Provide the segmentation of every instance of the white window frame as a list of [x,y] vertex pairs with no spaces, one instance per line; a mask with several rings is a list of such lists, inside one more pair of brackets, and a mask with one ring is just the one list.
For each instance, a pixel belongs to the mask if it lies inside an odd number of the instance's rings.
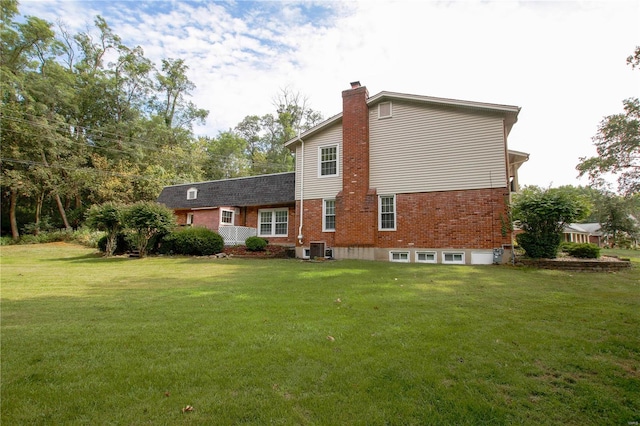
[[[443,251],[442,254],[442,263],[445,264],[465,264],[465,254],[464,252],[456,251]],[[459,255],[461,258],[461,260],[448,260],[446,259],[447,255],[451,255],[454,256]]]
[[[322,220],[323,232],[335,232],[335,221],[336,217],[335,206],[335,199],[324,199],[323,202],[323,218]],[[327,216],[327,202],[333,202],[333,211],[334,227],[332,228],[328,228],[326,222]]]
[[194,213],[187,213],[186,216],[186,225],[190,226],[193,225]]
[[[435,251],[431,251],[421,250],[415,252],[415,262],[418,263],[437,263],[438,257],[437,252]],[[424,253],[425,257],[428,255],[433,255],[433,260],[425,259],[424,260],[420,259],[419,258],[419,254],[420,255]]]
[[[258,209],[258,236],[263,237],[288,237],[289,208],[275,208],[273,209]],[[286,233],[282,234],[283,233],[277,234],[276,229],[278,222],[276,222],[276,212],[286,212],[287,221],[286,223],[287,229]],[[262,221],[263,213],[271,213],[271,221],[269,222],[271,226],[271,233],[262,233]]]
[[198,189],[194,187],[190,188],[189,188],[187,192],[187,200],[193,200],[197,199]]
[[[386,102],[382,102],[378,104],[378,119],[382,119],[391,118],[393,115],[393,110],[392,103],[393,102],[390,101]],[[384,105],[388,105],[389,107],[389,112],[387,115],[383,115],[382,112],[382,106]]]
[[[397,227],[397,222],[396,203],[397,205],[396,195],[380,195],[378,198],[378,227],[379,231],[395,231]],[[385,212],[383,213],[382,208],[382,202],[383,198],[393,198],[393,228],[383,228],[383,214],[384,214],[388,214],[392,212]]]
[[[318,147],[318,177],[321,178],[334,177],[339,176],[340,171],[339,170],[339,157],[340,153],[338,144],[334,144],[330,145],[326,145]],[[335,148],[336,155],[335,162],[335,170],[336,170],[334,174],[330,174],[322,175],[322,165],[323,164],[322,157],[322,153],[323,149],[327,149],[329,148]]]
[[[234,210],[224,209],[220,209],[219,225],[224,226],[230,226],[234,225],[235,217],[235,212]],[[231,220],[232,221],[228,222],[223,221],[224,213],[231,213]]]
[[[409,263],[410,261],[410,251],[405,251],[393,250],[389,252],[389,261],[392,262]],[[398,255],[398,259],[394,259],[394,255]],[[401,255],[405,255],[401,257],[400,258]]]

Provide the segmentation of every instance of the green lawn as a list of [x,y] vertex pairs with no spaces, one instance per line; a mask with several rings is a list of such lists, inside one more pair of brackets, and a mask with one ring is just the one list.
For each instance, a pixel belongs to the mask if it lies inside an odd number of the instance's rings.
[[619,273],[572,273],[505,266],[453,266],[352,261],[302,262],[297,260],[213,259],[159,257],[102,259],[91,249],[71,245],[1,246],[1,421],[7,425],[170,425],[181,424],[226,425],[239,424],[322,425],[492,424],[625,425],[640,423],[640,252],[618,252],[634,261],[633,269]]

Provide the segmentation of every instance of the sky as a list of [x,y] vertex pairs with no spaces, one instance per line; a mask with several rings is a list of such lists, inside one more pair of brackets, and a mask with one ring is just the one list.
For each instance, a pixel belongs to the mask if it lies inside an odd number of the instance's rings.
[[239,1],[133,0],[129,1],[47,0],[20,0],[19,12],[64,25],[70,33],[95,32],[92,21],[100,14],[128,47],[142,46],[146,56],[159,66],[163,58],[183,59],[189,68],[188,75],[196,86],[191,99],[198,107],[210,110],[206,124],[193,129],[199,135],[212,137],[237,125],[246,116],[274,113],[273,99],[284,89],[306,96],[309,106],[328,118],[342,111],[341,91],[351,88],[349,82],[360,81],[372,95],[385,91],[518,106],[522,109],[508,139],[509,149],[530,153],[530,160],[521,167],[519,177],[521,185],[553,186],[589,184],[586,178],[578,179],[575,168],[580,158],[597,155],[592,140],[603,117],[623,112],[622,100],[640,96],[640,70],[634,70],[625,62],[640,42],[640,0],[572,1],[375,1]]

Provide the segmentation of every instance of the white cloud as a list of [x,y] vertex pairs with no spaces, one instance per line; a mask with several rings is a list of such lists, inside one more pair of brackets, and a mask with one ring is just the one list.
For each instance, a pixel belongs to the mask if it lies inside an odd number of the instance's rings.
[[[328,117],[341,111],[341,93],[351,81],[360,80],[372,94],[384,90],[522,106],[520,117],[510,136],[510,148],[531,153],[531,160],[521,168],[521,181],[526,184],[550,185],[577,184],[575,168],[579,157],[596,154],[590,140],[603,116],[620,112],[622,99],[639,94],[640,73],[624,63],[640,40],[640,4],[636,1],[557,2],[475,1],[438,2],[432,1],[301,2],[273,2],[233,3],[172,1],[136,2],[58,1],[27,1],[20,4],[21,12],[54,21],[62,17],[72,33],[84,30],[99,13],[129,45],[142,45],[146,55],[158,64],[162,58],[183,58],[190,68],[189,75],[199,89],[193,94],[195,104],[211,111],[207,124],[197,132],[211,135],[234,126],[247,115],[272,112],[272,97],[284,86],[308,95],[312,107]],[[324,14],[308,14],[322,9]]]

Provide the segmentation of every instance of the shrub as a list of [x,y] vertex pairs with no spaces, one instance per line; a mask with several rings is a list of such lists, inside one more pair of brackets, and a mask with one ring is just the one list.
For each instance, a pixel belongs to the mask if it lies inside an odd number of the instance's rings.
[[569,253],[569,251],[572,247],[576,245],[576,243],[575,242],[571,242],[565,241],[560,244],[559,250],[564,253]]
[[557,252],[561,237],[560,234],[547,234],[538,236],[527,233],[517,234],[516,239],[518,243],[525,251],[527,256],[534,258],[557,258]]
[[174,254],[203,256],[212,255],[221,252],[224,246],[224,240],[219,234],[207,228],[201,227],[186,227],[170,233],[163,238],[161,245],[160,252],[166,254]]
[[246,239],[245,244],[248,250],[251,251],[264,251],[268,243],[268,241],[263,238],[255,236]]
[[579,244],[575,244],[569,248],[568,253],[569,255],[580,258],[598,258],[600,255],[600,248],[594,244],[586,243],[581,243]]

